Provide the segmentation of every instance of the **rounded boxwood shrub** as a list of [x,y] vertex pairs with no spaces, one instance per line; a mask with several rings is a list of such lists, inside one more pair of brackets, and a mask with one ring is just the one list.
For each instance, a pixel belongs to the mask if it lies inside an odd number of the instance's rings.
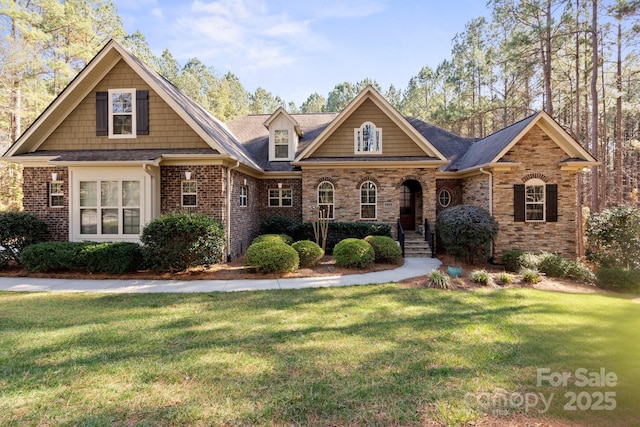
[[252,242],[252,244],[257,243],[266,242],[270,242],[275,243],[273,242],[284,243],[290,246],[293,242],[293,239],[289,236],[285,234],[263,234],[256,237]]
[[264,241],[250,245],[245,255],[245,265],[255,268],[260,273],[279,273],[292,272],[297,270],[299,265],[299,259],[298,252],[286,243]]
[[302,240],[292,244],[292,248],[297,252],[299,257],[300,267],[311,267],[317,264],[324,254],[324,252],[321,247],[314,242],[307,240]]
[[21,264],[21,255],[24,249],[29,246],[37,243],[44,242],[48,237],[48,228],[47,224],[32,214],[23,212],[0,212],[0,268],[4,267],[12,261]]
[[360,239],[348,238],[341,241],[334,247],[333,254],[337,266],[352,268],[350,267],[364,268],[373,263],[375,259],[375,253],[373,247],[367,242]]
[[208,215],[178,212],[162,215],[149,223],[144,227],[141,237],[143,245],[143,255],[145,264],[148,268],[159,271],[179,271],[193,266],[214,264],[222,261],[225,241],[225,233],[223,225],[218,221]]
[[489,256],[490,250],[490,243],[497,236],[499,228],[494,218],[484,209],[469,205],[460,205],[445,209],[437,216],[437,228],[439,236],[448,253],[459,259],[463,259],[467,262],[472,264],[476,259]]
[[87,244],[82,250],[82,254],[86,261],[86,267],[89,272],[96,272],[112,274],[119,274],[137,271],[142,266],[142,251],[139,244],[131,242],[106,242],[102,243]]
[[90,244],[86,242],[43,242],[27,246],[22,253],[21,257],[21,261],[25,269],[29,272],[45,272],[79,270],[85,269],[86,265],[86,260],[82,250]]
[[375,254],[375,263],[401,264],[402,260],[402,250],[396,241],[390,237],[384,236],[372,236],[366,236],[364,240],[372,246]]

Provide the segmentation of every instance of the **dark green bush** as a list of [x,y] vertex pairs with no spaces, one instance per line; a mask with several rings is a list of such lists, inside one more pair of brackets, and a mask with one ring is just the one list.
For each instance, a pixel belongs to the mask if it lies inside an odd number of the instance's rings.
[[21,255],[24,249],[29,246],[37,243],[44,242],[48,237],[48,226],[43,221],[31,214],[23,212],[0,212],[0,269],[12,261],[21,264]]
[[282,273],[296,271],[299,265],[299,257],[297,251],[287,244],[280,242],[265,242],[256,243],[249,246],[245,255],[245,265],[255,268],[259,273]]
[[[378,235],[391,237],[391,226],[384,224],[379,224],[352,222],[329,222],[327,235],[326,250],[330,254],[337,243],[347,238],[351,238],[362,239],[370,235]],[[310,240],[315,241],[315,237],[312,224],[309,222],[294,225],[291,230],[291,235],[295,241],[302,240]]]
[[364,240],[352,238],[348,238],[339,242],[334,248],[333,255],[337,265],[343,267],[352,268],[350,267],[364,268],[373,263],[375,259],[375,253],[371,245]]
[[537,257],[537,266],[538,270],[548,276],[562,278],[566,277],[570,268],[570,262],[556,254],[547,252],[541,252]]
[[368,236],[363,239],[372,246],[375,254],[375,262],[379,263],[398,264],[402,263],[402,250],[396,241],[390,237],[386,236]]
[[45,242],[26,247],[22,255],[22,261],[26,270],[30,272],[77,271],[99,272],[111,274],[118,274],[140,270],[142,260],[141,247],[136,243],[124,242]]
[[270,242],[280,242],[289,245],[293,244],[293,239],[289,236],[285,234],[264,234],[256,237],[252,242],[252,244],[256,243],[265,242],[265,241]]
[[259,234],[290,234],[291,230],[295,223],[295,221],[291,218],[282,216],[274,215],[265,218],[261,223],[259,229]]
[[587,247],[586,254],[587,258],[602,267],[621,267],[625,269],[640,268],[640,209],[628,206],[620,206],[614,209],[608,209],[590,217],[587,222],[585,232],[587,239]]
[[82,250],[91,243],[83,242],[43,242],[26,247],[22,253],[21,261],[23,265],[28,272],[40,272],[69,271],[82,270],[86,268],[86,260]]
[[142,265],[142,250],[139,244],[131,242],[107,242],[103,243],[88,244],[82,250],[82,255],[86,262],[86,267],[89,272],[98,272],[112,274],[119,274],[136,271],[140,269]]
[[523,256],[525,255],[525,251],[517,249],[506,251],[502,254],[501,259],[507,271],[518,272],[524,267],[523,262]]
[[601,267],[596,273],[596,284],[599,288],[617,291],[638,292],[640,289],[640,270],[615,267]]
[[218,221],[207,215],[178,212],[163,215],[150,222],[144,227],[141,237],[143,245],[143,255],[145,264],[148,268],[159,271],[179,271],[194,266],[215,264],[222,260],[225,242],[225,233],[223,225]]
[[311,267],[317,264],[324,254],[324,250],[314,242],[309,240],[302,240],[292,244],[293,249],[298,253],[299,259],[300,267]]
[[498,224],[492,216],[484,209],[468,205],[458,205],[444,210],[437,216],[437,230],[442,243],[448,252],[456,258],[471,263],[480,258],[488,258],[490,251],[491,243],[497,235],[499,229]]

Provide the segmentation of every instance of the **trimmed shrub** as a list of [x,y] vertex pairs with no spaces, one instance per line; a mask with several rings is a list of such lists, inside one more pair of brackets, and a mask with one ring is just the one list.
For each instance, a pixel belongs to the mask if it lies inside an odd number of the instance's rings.
[[364,240],[352,238],[348,238],[339,242],[334,248],[333,255],[337,265],[343,267],[352,268],[350,267],[364,268],[373,263],[375,259],[375,254],[374,250],[370,244]]
[[118,274],[135,271],[141,267],[142,257],[140,245],[130,242],[45,242],[26,247],[22,255],[22,261],[27,271],[32,272],[75,271],[79,270],[93,272],[99,272],[111,274]]
[[22,253],[22,263],[28,272],[44,272],[81,270],[86,268],[86,260],[83,254],[83,249],[91,243],[83,242],[44,242],[28,246]]
[[35,216],[31,214],[23,212],[0,212],[0,268],[4,267],[12,261],[21,264],[21,255],[24,249],[29,246],[37,243],[44,242],[48,237],[48,225]]
[[545,252],[543,252],[537,256],[538,260],[537,265],[537,269],[541,272],[551,277],[559,277],[561,278],[566,277],[570,268],[569,261],[564,259],[556,254]]
[[375,262],[379,263],[398,264],[402,263],[402,250],[396,241],[390,237],[386,236],[375,236],[371,235],[364,238],[364,240],[372,246],[375,254]]
[[596,284],[599,288],[617,291],[627,291],[636,292],[640,291],[640,270],[612,267],[601,267],[596,273],[597,280]]
[[569,261],[569,269],[567,272],[567,277],[573,279],[579,280],[585,282],[592,283],[596,281],[596,277],[589,267],[583,263],[579,261]]
[[484,286],[486,286],[492,283],[492,279],[488,272],[485,270],[476,270],[471,273],[470,278],[474,283],[480,284]]
[[292,248],[298,253],[299,259],[300,267],[312,267],[316,265],[323,256],[324,252],[321,247],[314,242],[309,240],[302,240],[292,244]]
[[[363,239],[369,235],[392,236],[390,226],[385,224],[377,224],[353,222],[329,222],[326,246],[326,252],[331,253],[336,245],[341,241],[348,238]],[[302,240],[307,240],[316,241],[311,222],[306,222],[295,225],[291,230],[291,234],[295,241]]]
[[438,234],[446,250],[457,259],[462,259],[471,264],[478,258],[488,258],[490,251],[490,243],[497,236],[499,228],[494,218],[484,209],[468,205],[460,205],[445,209],[437,216],[437,226]]
[[505,272],[502,272],[498,277],[498,283],[502,285],[509,285],[513,283],[513,276]]
[[83,247],[82,252],[83,257],[86,261],[86,267],[89,272],[98,272],[112,274],[119,274],[136,271],[141,268],[142,262],[142,250],[139,244],[131,242],[107,242],[101,243],[89,244]]
[[251,244],[265,242],[270,242],[274,243],[275,242],[284,243],[290,246],[293,242],[293,239],[289,236],[285,234],[264,234],[258,236],[253,240]]
[[149,223],[144,227],[141,237],[143,245],[143,256],[145,264],[148,268],[158,271],[179,271],[193,266],[214,264],[222,261],[225,241],[225,234],[223,224],[208,215],[178,212],[162,215]]
[[427,286],[431,288],[446,289],[451,289],[452,285],[450,277],[445,273],[438,270],[433,270],[428,276]]
[[272,242],[264,241],[250,245],[245,255],[245,265],[255,268],[258,273],[279,273],[292,272],[297,270],[299,265],[299,259],[298,252],[290,246],[281,242]]
[[525,251],[517,249],[506,251],[502,254],[501,259],[507,271],[516,272],[520,271],[523,267],[523,256],[525,255]]
[[295,224],[294,220],[288,217],[275,215],[266,217],[261,223],[259,229],[259,234],[290,234],[292,228]]

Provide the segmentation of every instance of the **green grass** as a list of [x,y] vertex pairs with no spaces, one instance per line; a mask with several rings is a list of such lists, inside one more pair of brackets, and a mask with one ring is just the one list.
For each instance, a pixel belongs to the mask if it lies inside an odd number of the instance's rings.
[[[0,425],[82,425],[89,426],[150,425],[420,425],[431,419],[456,426],[502,408],[484,406],[475,399],[483,393],[555,393],[554,404],[545,416],[594,425],[636,425],[640,377],[638,358],[640,346],[640,305],[617,296],[554,293],[525,289],[449,292],[387,285],[305,290],[230,293],[125,295],[0,293]],[[573,372],[582,367],[594,372],[603,367],[618,374],[616,387],[594,388],[536,386],[536,369]],[[563,411],[566,391],[615,391],[617,408],[612,411]],[[541,417],[533,408],[526,415]]]

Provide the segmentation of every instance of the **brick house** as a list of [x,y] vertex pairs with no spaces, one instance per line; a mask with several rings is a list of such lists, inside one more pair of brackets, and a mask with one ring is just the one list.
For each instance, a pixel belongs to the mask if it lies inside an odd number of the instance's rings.
[[179,210],[208,213],[226,225],[230,258],[241,255],[256,235],[261,219],[271,215],[285,215],[297,221],[309,221],[314,214],[310,207],[319,206],[332,220],[386,223],[395,229],[398,219],[406,230],[418,229],[426,220],[433,225],[440,210],[458,204],[471,204],[490,210],[501,226],[493,248],[497,256],[506,249],[545,250],[575,258],[577,245],[577,175],[585,168],[598,162],[543,111],[480,140],[459,137],[414,118],[404,118],[372,87],[365,88],[341,113],[290,114],[281,108],[270,115],[242,116],[223,124],[120,45],[111,40],[4,154],[3,159],[24,165],[24,209],[48,222],[54,240],[137,241],[144,224],[162,213]]

